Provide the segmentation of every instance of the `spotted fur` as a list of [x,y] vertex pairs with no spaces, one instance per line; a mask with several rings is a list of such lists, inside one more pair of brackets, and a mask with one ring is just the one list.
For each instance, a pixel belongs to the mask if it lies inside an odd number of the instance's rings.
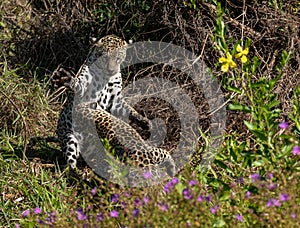
[[[120,147],[122,143],[118,138],[117,134],[115,129],[121,129],[122,132],[129,132],[134,136],[134,140],[129,137],[125,139],[130,144],[130,152],[122,154],[139,167],[151,166],[166,163],[168,168],[169,175],[175,175],[175,165],[173,160],[169,153],[161,149],[152,147],[146,143],[132,127],[121,119],[126,118],[130,115],[139,120],[147,122],[148,120],[142,116],[126,103],[121,94],[122,86],[122,80],[120,70],[120,64],[124,61],[126,54],[127,43],[123,40],[115,36],[107,36],[102,38],[93,46],[88,57],[75,77],[69,82],[70,93],[61,113],[58,122],[57,133],[61,143],[62,149],[68,163],[72,168],[76,167],[78,157],[80,155],[83,142],[86,136],[84,133],[74,130],[73,116],[75,111],[81,110],[83,124],[84,122],[96,124],[97,133],[100,138],[106,138],[115,147]],[[126,138],[126,133],[121,136]]]

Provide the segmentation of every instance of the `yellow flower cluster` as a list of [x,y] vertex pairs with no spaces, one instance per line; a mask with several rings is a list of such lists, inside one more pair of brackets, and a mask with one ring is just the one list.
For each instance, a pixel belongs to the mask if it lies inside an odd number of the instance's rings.
[[[226,54],[226,58],[224,57],[219,58],[219,63],[222,63],[221,70],[221,71],[226,72],[229,70],[229,66],[230,68],[234,68],[236,67],[236,63],[233,61],[232,56],[228,51]],[[244,63],[248,62],[247,61],[247,56],[249,52],[249,48],[248,47],[243,50],[241,46],[239,44],[236,49],[236,51],[239,53],[235,55],[235,58],[241,58],[241,62]]]
[[225,57],[221,57],[219,60],[220,63],[222,63],[221,70],[221,71],[226,72],[228,71],[229,67],[234,68],[236,67],[236,63],[232,60],[232,56],[228,51],[226,54],[226,59]]
[[236,54],[235,58],[241,58],[241,62],[244,63],[248,62],[247,61],[247,56],[249,52],[249,48],[248,47],[243,50],[241,46],[239,44],[236,49],[236,52],[237,50],[238,54]]

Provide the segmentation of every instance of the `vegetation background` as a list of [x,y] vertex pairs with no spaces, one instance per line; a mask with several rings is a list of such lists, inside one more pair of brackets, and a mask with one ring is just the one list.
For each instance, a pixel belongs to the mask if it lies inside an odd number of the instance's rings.
[[[169,225],[177,227],[189,226],[194,227],[268,227],[272,226],[295,227],[299,224],[299,198],[300,92],[300,75],[299,2],[295,0],[244,1],[240,0],[225,1],[209,0],[202,1],[192,0],[129,0],[122,1],[102,0],[77,1],[67,0],[1,0],[0,5],[0,73],[0,170],[1,174],[0,187],[0,226],[23,227],[48,226],[63,227],[67,225],[109,227],[161,227]],[[125,188],[94,177],[88,178],[64,172],[64,162],[57,144],[41,140],[33,143],[32,138],[54,136],[58,115],[65,98],[64,80],[69,75],[75,74],[85,59],[92,44],[91,37],[99,38],[109,34],[115,34],[127,40],[140,41],[150,40],[168,42],[181,46],[200,56],[220,83],[226,100],[227,114],[227,126],[223,145],[210,169],[204,173],[195,162],[165,184],[145,189],[135,189]],[[249,47],[248,62],[244,64],[237,63],[236,68],[222,73],[220,58],[229,53],[234,57],[238,44]],[[125,83],[130,82],[134,76],[145,77],[138,69],[131,69],[131,73],[124,74]],[[191,88],[191,94],[197,107],[201,105],[201,94]],[[204,126],[202,148],[199,153],[205,150],[208,126]],[[206,125],[208,118],[199,107],[200,120]]]

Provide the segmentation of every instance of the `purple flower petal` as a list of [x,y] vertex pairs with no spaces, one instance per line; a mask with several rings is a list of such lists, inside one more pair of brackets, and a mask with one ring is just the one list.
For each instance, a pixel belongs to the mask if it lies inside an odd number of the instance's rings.
[[126,197],[130,197],[132,195],[130,193],[126,192],[125,192],[122,194]]
[[207,202],[210,202],[211,200],[211,196],[209,195],[208,194],[205,198]]
[[271,183],[268,187],[269,190],[272,191],[276,189],[277,187],[277,183]]
[[122,209],[125,209],[127,205],[127,203],[125,202],[121,202],[121,205]]
[[285,201],[289,201],[289,195],[287,194],[283,194],[285,193],[279,195],[279,200],[283,202]]
[[205,198],[203,195],[200,195],[197,199],[198,202],[203,202]]
[[55,212],[48,212],[48,218],[47,216],[46,221],[50,223],[54,223],[55,222],[56,214]]
[[117,218],[119,216],[119,212],[115,210],[112,210],[110,213],[110,217],[115,218]]
[[267,207],[276,206],[281,206],[281,204],[279,200],[274,198],[271,198],[273,199],[268,200],[266,205]]
[[281,204],[279,200],[278,199],[274,199],[274,201],[273,201],[275,206],[281,206]]
[[159,208],[163,211],[167,211],[168,209],[167,205],[164,203],[159,203],[157,204]]
[[267,172],[266,177],[268,180],[272,180],[274,177],[273,173],[268,173]]
[[273,200],[271,199],[267,201],[266,206],[269,207],[273,206]]
[[299,155],[300,153],[300,146],[294,146],[292,152],[293,155]]
[[257,173],[255,173],[251,175],[251,178],[253,182],[258,181],[262,180],[261,179],[260,175]]
[[241,214],[237,214],[236,217],[237,220],[241,222],[243,221],[243,216]]
[[143,204],[143,203],[137,196],[134,201],[134,204],[137,206],[142,206]]
[[245,197],[247,199],[251,196],[251,192],[249,191],[247,191]]
[[241,184],[243,183],[243,178],[244,177],[240,176],[237,181],[240,185]]
[[214,206],[210,208],[210,212],[213,214],[215,214],[218,210],[219,209],[217,205]]
[[104,220],[104,216],[103,213],[100,213],[96,215],[96,221],[99,222]]
[[195,180],[190,180],[189,183],[190,186],[193,186],[198,184],[199,183]]
[[143,200],[146,205],[150,200],[151,199],[146,196],[145,197],[144,195]]
[[91,191],[92,196],[95,196],[97,192],[97,188],[95,186]]
[[135,209],[137,208],[133,209],[132,214],[134,217],[138,216],[139,214],[139,209]]
[[192,195],[189,190],[190,189],[184,189],[182,192],[182,193],[184,197],[184,198],[190,200],[188,199],[192,199],[193,196]]
[[179,182],[178,178],[174,177],[171,179],[171,183],[174,185],[178,184]]
[[116,203],[119,201],[120,196],[117,194],[112,194],[111,197],[111,202]]
[[25,217],[29,215],[30,214],[30,210],[28,209],[26,209],[26,210],[22,212],[22,217]]
[[284,129],[288,128],[289,124],[288,126],[288,122],[284,121],[279,124],[279,128]]
[[77,216],[77,219],[81,221],[82,220],[86,220],[87,217],[86,216],[83,212],[82,209],[78,209],[76,212]]
[[34,211],[34,215],[35,213],[36,215],[41,213],[41,209],[38,207],[37,207],[32,211]]

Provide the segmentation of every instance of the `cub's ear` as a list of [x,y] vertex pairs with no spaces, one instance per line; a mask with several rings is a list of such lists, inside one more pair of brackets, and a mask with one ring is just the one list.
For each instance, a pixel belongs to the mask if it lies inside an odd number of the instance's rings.
[[134,41],[131,39],[127,42],[130,44],[133,44]]

